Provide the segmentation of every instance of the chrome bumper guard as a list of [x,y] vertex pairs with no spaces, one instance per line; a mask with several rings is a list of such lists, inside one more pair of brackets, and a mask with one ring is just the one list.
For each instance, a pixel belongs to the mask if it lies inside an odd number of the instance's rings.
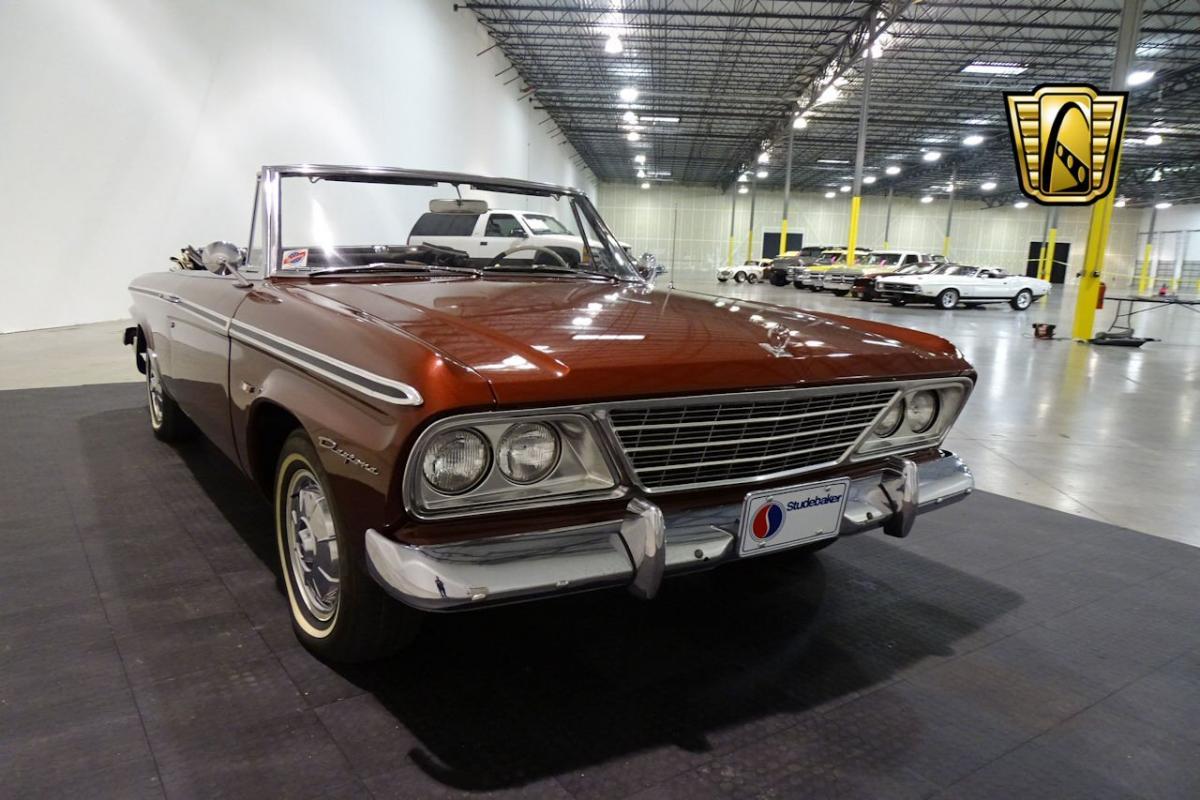
[[[738,557],[736,545],[742,502],[664,515],[660,508],[645,499],[632,498],[622,519],[592,525],[426,546],[403,545],[369,529],[366,535],[367,566],[372,576],[389,594],[408,605],[433,612],[528,600],[601,588],[626,586],[633,595],[646,599],[655,597],[664,575],[711,567]],[[975,488],[971,469],[955,455],[944,451],[939,458],[920,463],[901,458],[890,459],[878,472],[852,480],[838,536],[880,527],[886,535],[907,536],[917,515],[965,498]]]

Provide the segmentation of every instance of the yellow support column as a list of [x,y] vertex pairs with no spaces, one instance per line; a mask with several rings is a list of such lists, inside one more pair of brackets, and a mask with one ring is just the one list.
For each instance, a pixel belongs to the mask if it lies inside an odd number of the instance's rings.
[[851,209],[848,238],[847,261],[848,266],[854,266],[856,259],[856,248],[861,200],[861,196],[853,196],[851,203]]
[[1152,245],[1149,236],[1147,243],[1144,249],[1144,256],[1139,281],[1139,294],[1146,294],[1149,287],[1150,277],[1150,269],[1152,250]]
[[944,238],[942,256],[949,259],[951,237],[947,235]]
[[[1072,335],[1077,340],[1086,341],[1092,339],[1096,308],[1104,261],[1104,251],[1107,244],[1115,196],[1115,191],[1095,203],[1092,209],[1084,262],[1078,290]],[[1114,168],[1119,169],[1119,162]]]
[[787,251],[787,219],[785,218],[781,220],[781,229],[779,253],[781,255]]
[[1042,260],[1040,266],[1039,277],[1043,280],[1049,281],[1052,273],[1052,267],[1054,259],[1054,251],[1057,231],[1056,227],[1050,227],[1048,234],[1047,241],[1045,245]]
[[734,236],[731,235],[729,238],[728,251],[728,257],[727,262],[729,266],[734,266]]

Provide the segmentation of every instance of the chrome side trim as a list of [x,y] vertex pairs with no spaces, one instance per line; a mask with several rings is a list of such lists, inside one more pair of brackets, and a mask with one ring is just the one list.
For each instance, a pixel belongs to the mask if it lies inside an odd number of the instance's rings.
[[182,298],[175,294],[134,285],[128,287],[130,292],[162,300],[178,307],[207,323],[222,334],[228,334],[230,319],[207,308]]
[[[606,587],[624,587],[640,598],[654,597],[664,576],[712,566],[739,558],[735,544],[741,520],[742,501],[675,512],[664,517],[657,505],[636,497],[629,502],[623,518],[592,525],[426,546],[400,544],[371,529],[366,534],[368,571],[390,595],[409,605],[431,611],[454,610],[540,598]],[[884,533],[909,531],[916,516],[967,497],[975,487],[970,469],[955,454],[943,451],[939,457],[920,463],[905,459],[892,460],[875,472],[851,480],[847,502],[837,535],[848,535],[882,526]]]
[[372,373],[237,320],[233,320],[230,329],[230,336],[240,342],[270,353],[286,363],[321,375],[329,380],[377,399],[397,405],[416,406],[423,404],[423,398],[415,388],[407,384]]

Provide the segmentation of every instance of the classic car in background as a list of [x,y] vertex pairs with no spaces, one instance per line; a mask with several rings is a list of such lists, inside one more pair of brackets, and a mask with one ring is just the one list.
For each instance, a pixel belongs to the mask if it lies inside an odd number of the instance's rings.
[[944,309],[953,309],[961,303],[970,306],[1006,302],[1015,310],[1025,310],[1034,300],[1050,294],[1051,284],[1047,281],[1024,276],[1012,275],[1001,269],[948,264],[924,274],[894,276],[876,280],[876,293],[896,306],[912,303],[930,303]]
[[717,281],[724,283],[731,279],[738,283],[748,282],[752,284],[757,283],[762,279],[764,269],[757,261],[748,260],[739,266],[724,266],[717,269]]
[[942,260],[934,261],[925,261],[901,267],[863,275],[855,279],[850,290],[850,295],[865,301],[871,301],[879,299],[875,286],[880,279],[898,275],[916,275],[929,273],[945,265],[944,257],[938,257]]
[[[848,251],[846,247],[825,249],[819,257],[799,271],[793,283],[796,289],[806,288],[811,291],[820,292],[821,288],[818,277],[831,270],[846,265]],[[869,248],[856,247],[856,261],[867,256],[871,252]]]
[[764,272],[764,277],[773,285],[782,287],[794,282],[803,267],[813,263],[820,258],[822,253],[831,249],[827,246],[808,246],[796,251],[790,251],[773,260]]
[[[361,660],[391,653],[413,638],[422,612],[468,609],[622,586],[640,598],[654,598],[664,576],[787,551],[817,549],[844,535],[877,528],[892,536],[907,536],[917,516],[967,496],[974,486],[969,468],[941,445],[972,390],[976,373],[951,343],[930,334],[867,321],[654,287],[643,279],[584,193],[567,187],[479,176],[395,169],[301,165],[264,167],[259,174],[247,247],[218,242],[184,253],[174,269],[143,274],[131,284],[134,324],[125,335],[145,376],[150,429],[168,441],[198,428],[272,499],[280,570],[295,632],[305,647],[330,660]],[[517,194],[575,224],[583,250],[577,265],[540,243],[551,264],[511,259],[511,248],[483,257],[407,235],[421,193],[464,194]]]
[[856,280],[860,278],[894,270],[902,266],[915,264],[934,259],[930,254],[898,250],[896,251],[874,251],[860,260],[852,267],[844,265],[836,266],[823,273],[816,274],[813,279],[814,285],[822,289],[830,291],[837,296],[849,294]]

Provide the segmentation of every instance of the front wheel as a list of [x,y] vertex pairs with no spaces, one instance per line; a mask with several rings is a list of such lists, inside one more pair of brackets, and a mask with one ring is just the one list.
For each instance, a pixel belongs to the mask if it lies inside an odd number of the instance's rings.
[[838,297],[843,297],[850,293],[846,290],[831,290],[834,295]]
[[904,298],[891,298],[889,302],[892,306],[897,307],[901,307],[906,305],[908,301]]
[[733,276],[735,282],[739,283],[743,283],[747,279],[747,275],[745,271],[740,270],[735,272]]
[[822,287],[814,285],[809,285],[808,287],[811,292],[818,293],[822,291]]
[[770,283],[775,286],[780,287],[786,286],[788,282],[786,275],[773,274],[770,279]]
[[868,288],[863,290],[860,296],[861,300],[870,302],[876,299],[876,295],[873,289]]
[[303,430],[295,430],[286,438],[276,469],[274,496],[278,552],[294,630],[301,643],[316,655],[333,661],[352,662],[371,660],[395,652],[414,638],[419,624],[419,613],[390,599],[369,576],[355,565],[365,561],[363,537],[349,535],[340,520],[328,479],[313,445]]
[[957,289],[949,288],[939,293],[936,299],[936,303],[940,309],[948,310],[956,308],[960,299],[960,294]]
[[1031,290],[1023,289],[1019,292],[1010,301],[1010,305],[1013,309],[1018,311],[1027,309],[1031,304],[1033,299]]
[[792,282],[795,289],[800,290],[806,287],[801,281],[797,280]]
[[185,440],[193,431],[190,421],[167,391],[164,384],[156,355],[147,349],[144,355],[148,408],[152,432],[157,439],[166,442],[175,442]]

